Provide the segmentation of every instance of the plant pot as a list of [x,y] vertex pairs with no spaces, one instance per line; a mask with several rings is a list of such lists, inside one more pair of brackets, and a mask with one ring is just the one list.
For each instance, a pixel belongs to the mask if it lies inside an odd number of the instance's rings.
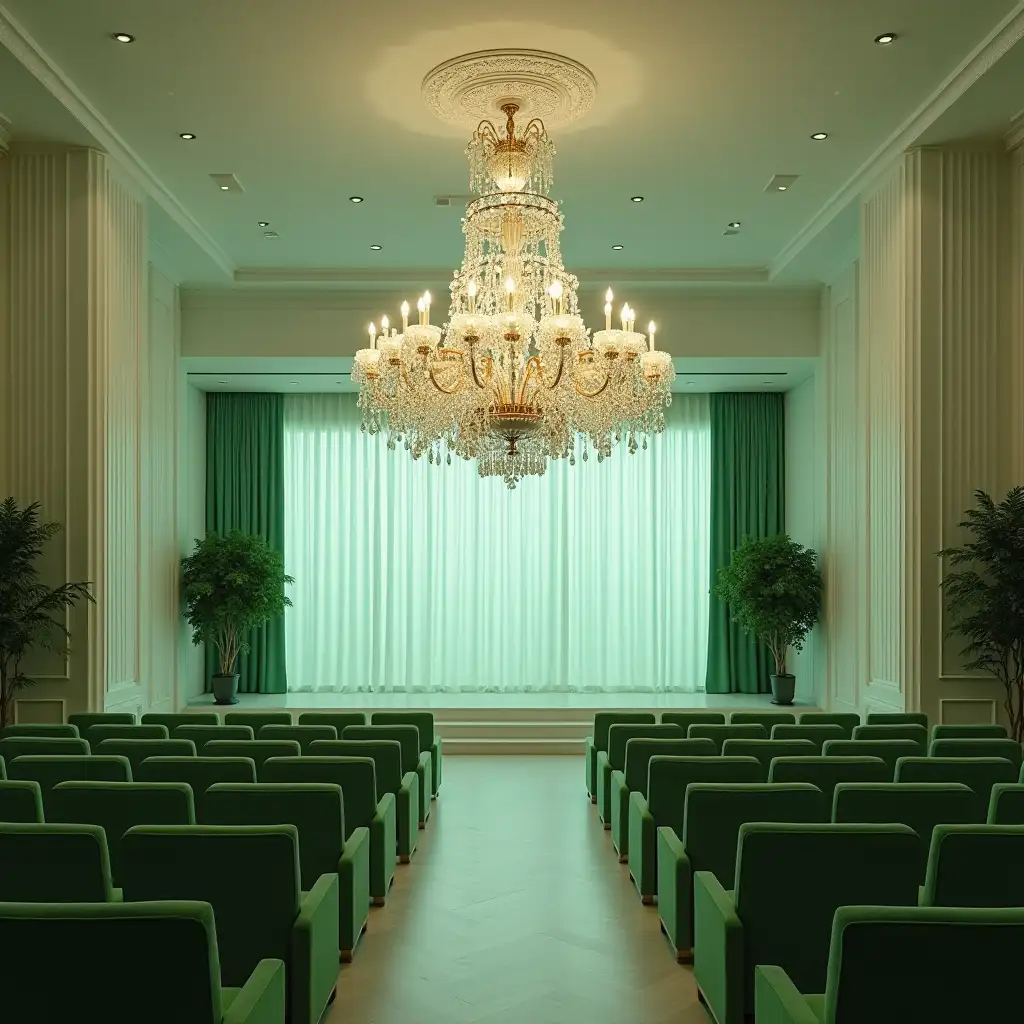
[[222,705],[233,705],[239,703],[236,694],[239,675],[215,675],[211,678],[215,704]]
[[795,693],[795,676],[789,673],[781,675],[771,675],[772,704],[787,706],[793,704]]

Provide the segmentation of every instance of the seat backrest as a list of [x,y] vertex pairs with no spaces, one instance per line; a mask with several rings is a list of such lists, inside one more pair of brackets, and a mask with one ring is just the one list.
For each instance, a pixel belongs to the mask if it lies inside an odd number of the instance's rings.
[[247,725],[253,729],[253,733],[258,739],[260,730],[264,725],[290,725],[294,723],[290,712],[264,712],[241,711],[224,713],[223,722],[227,725]]
[[[418,730],[419,751],[430,751],[434,743],[435,735],[433,713],[428,711],[415,712],[389,711],[374,711],[371,716],[370,723],[375,726],[415,726]],[[343,738],[344,728],[339,728],[338,733],[339,738]],[[348,723],[353,726],[366,723]]]
[[371,758],[375,765],[376,787],[376,798],[378,802],[387,792],[397,796],[402,783],[401,744],[396,740],[319,740],[312,745],[308,754],[320,757]]
[[727,756],[753,756],[763,763],[766,778],[773,758],[778,757],[813,756],[816,752],[816,746],[812,741],[805,739],[786,740],[782,739],[730,739],[723,742],[722,753]]
[[202,807],[206,792],[213,785],[219,783],[255,783],[257,779],[255,762],[250,758],[236,757],[152,757],[144,760],[139,767],[136,777],[139,782],[158,782],[185,783],[191,787],[196,808],[196,821],[202,821]]
[[593,743],[596,751],[608,751],[609,731],[612,725],[620,724],[625,725],[655,725],[655,714],[651,712],[640,712],[608,711],[595,713],[593,731]]
[[135,714],[128,712],[90,712],[88,713],[73,713],[68,716],[68,722],[78,728],[80,736],[88,742],[90,738],[89,734],[92,726],[101,724],[130,725],[136,723]]
[[810,783],[818,787],[824,794],[829,810],[832,806],[835,786],[841,782],[891,782],[892,772],[884,760],[877,757],[827,757],[823,755],[773,758],[767,780],[772,783],[786,783],[801,782]]
[[913,828],[920,838],[919,869],[923,876],[929,846],[935,825],[942,823],[978,824],[984,820],[984,804],[968,786],[958,783],[840,783],[835,788],[832,818],[837,823],[901,823]]
[[[748,975],[747,992],[753,994],[753,965],[771,963],[782,967],[801,993],[818,993],[825,989],[832,922],[838,907],[853,905],[915,906],[918,894],[920,842],[913,830],[902,824],[789,824],[748,823],[741,826],[737,854],[735,908],[742,923]],[[796,898],[779,885],[779,867],[807,881]]]
[[[34,904],[0,903],[0,946],[4,951],[4,1014],[9,1021],[43,1021],[42,1009],[45,1005],[46,1021],[100,1021],[117,1024],[143,1020],[156,1024],[184,1021],[190,1024],[222,1024],[220,969],[212,909],[207,903],[107,903]],[[60,964],[59,983],[54,976],[54,964]]]
[[206,743],[216,740],[234,740],[253,741],[254,737],[251,727],[243,725],[197,724],[190,723],[175,727],[173,738],[177,739],[190,740],[195,744],[197,755],[204,756]]
[[770,735],[772,728],[779,724],[796,724],[796,714],[788,712],[732,712],[729,718],[729,725],[760,724],[766,729],[766,735]]
[[297,829],[302,889],[311,889],[321,874],[337,873],[344,846],[345,830],[342,789],[338,784],[316,783],[262,783],[246,785],[231,783],[217,783],[209,788],[201,805],[201,824],[230,825],[292,824]]
[[1020,1016],[1020,993],[1017,975],[1024,960],[1024,908],[989,909],[847,906],[837,911],[833,924],[823,1020],[831,1024],[866,1021],[872,1024],[904,1024],[908,1022],[1013,1021]]
[[1024,825],[1024,783],[997,784],[992,789],[988,809],[987,824],[1012,825]]
[[641,792],[646,796],[648,789],[648,771],[651,758],[655,756],[712,757],[717,753],[711,740],[693,740],[669,737],[635,738],[628,741],[626,747],[624,774],[627,790]]
[[185,783],[112,783],[68,781],[56,785],[51,794],[52,819],[59,822],[100,825],[105,831],[114,885],[121,885],[122,859],[122,837],[128,829],[139,824],[195,824],[195,806],[191,788]]
[[941,739],[998,739],[1007,737],[1007,730],[1003,725],[995,724],[937,724],[931,728],[930,740]]
[[6,765],[3,757],[0,757],[0,780],[6,779]]
[[34,781],[10,780],[0,779],[0,822],[17,823],[26,823],[43,822],[44,818],[41,789],[38,783]]
[[302,752],[299,743],[294,740],[210,740],[204,747],[204,757],[243,757],[251,759],[255,763],[258,780],[263,763],[269,758],[299,756]]
[[30,780],[37,782],[41,789],[44,808],[48,806],[49,798],[53,788],[61,782],[74,780],[83,781],[99,781],[130,782],[133,778],[130,764],[126,757],[103,755],[24,755],[11,762],[9,773],[11,779]]
[[847,733],[841,725],[835,723],[819,724],[800,723],[793,725],[776,725],[772,727],[770,739],[775,740],[796,740],[801,739],[810,741],[815,745],[814,755],[820,755],[824,743],[829,740],[847,738]]
[[378,804],[375,761],[369,757],[345,757],[305,755],[299,756],[270,758],[263,763],[259,782],[264,783],[313,783],[339,786],[342,791],[346,842],[356,828],[369,826],[376,812]]
[[920,747],[913,740],[895,739],[892,740],[828,740],[823,746],[823,756],[856,757],[879,757],[885,762],[890,772],[889,779],[894,778],[896,763],[900,757],[919,756]]
[[923,756],[928,752],[928,733],[923,725],[909,724],[862,725],[854,729],[852,740],[881,740],[885,741],[896,740],[909,740],[917,745],[919,754]]
[[871,725],[921,725],[927,729],[929,724],[927,715],[923,713],[908,713],[871,713],[867,715],[866,724]]
[[798,724],[823,725],[830,724],[839,725],[844,731],[844,739],[852,738],[853,729],[862,723],[859,715],[855,713],[809,712],[804,712],[799,715]]
[[0,902],[103,902],[111,897],[111,874],[104,829],[95,825],[42,823],[0,824]]
[[220,725],[220,717],[216,712],[203,713],[199,712],[193,713],[181,712],[179,713],[146,713],[141,716],[141,723],[163,725],[168,729],[169,733],[173,735],[174,729],[181,725]]
[[148,757],[161,756],[196,756],[195,744],[191,740],[175,739],[108,739],[101,742],[96,749],[96,753],[107,755],[117,755],[126,757],[130,762],[134,776],[142,762]]
[[0,739],[9,736],[31,736],[80,738],[78,730],[76,726],[69,724],[23,723],[12,723],[0,730]]
[[130,739],[165,740],[170,738],[167,726],[156,724],[98,724],[91,727],[89,731],[89,740],[91,748],[96,749],[100,743],[107,739]]
[[1024,825],[963,825],[941,824],[934,828],[929,852],[922,905],[952,907],[1024,907]]
[[333,726],[267,724],[261,727],[256,738],[263,740],[292,740],[297,741],[303,754],[309,753],[312,742],[320,740],[332,740],[337,739],[336,731]]
[[82,738],[66,737],[22,736],[11,736],[0,739],[0,755],[9,766],[16,757],[27,755],[71,754],[86,755],[90,753],[90,744]]
[[367,726],[348,726],[338,738],[344,740],[393,740],[399,742],[401,749],[401,770],[403,774],[412,771],[416,771],[419,758],[420,748],[419,732],[415,725],[382,725],[374,724]]
[[969,786],[980,798],[984,807],[988,806],[992,788],[997,783],[1015,783],[1018,774],[1015,766],[1005,758],[968,758],[916,757],[898,759],[895,776],[895,782],[959,782]]
[[128,830],[122,841],[124,897],[126,901],[200,900],[210,903],[214,912],[222,981],[227,986],[242,986],[261,959],[270,958],[291,962],[292,931],[298,914],[301,889],[297,829],[291,824],[252,826],[170,826],[138,825]]
[[694,711],[690,712],[669,712],[661,713],[660,724],[680,725],[686,737],[690,725],[725,724],[725,714],[721,712]]
[[699,724],[690,726],[687,732],[687,736],[692,739],[701,738],[711,739],[715,744],[718,754],[722,754],[725,741],[732,739],[757,739],[764,740],[768,738],[768,732],[765,726],[759,723],[747,724],[707,725]]
[[1022,762],[1022,746],[1010,738],[966,739],[936,739],[931,742],[928,752],[929,756],[962,758],[979,757],[999,757],[1008,759],[1020,770]]
[[742,784],[717,784],[695,783],[688,786],[685,797],[682,842],[690,859],[693,870],[711,870],[725,888],[732,889],[734,881],[737,846],[740,826],[749,821],[774,822],[800,822],[821,823],[827,821],[828,814],[824,796],[817,787],[805,783],[783,784],[750,783]]
[[756,758],[746,757],[699,756],[695,757],[655,756],[650,760],[647,796],[648,806],[656,826],[671,827],[680,837],[682,833],[687,788],[694,783],[756,783],[764,781],[764,767]]
[[608,760],[613,770],[623,771],[625,767],[626,744],[634,738],[665,738],[682,739],[687,738],[679,725],[639,724],[616,724],[610,726],[607,752]]
[[366,725],[366,712],[351,712],[305,712],[300,714],[297,721],[299,725],[325,725],[335,728],[338,738],[342,737],[344,728],[353,725]]

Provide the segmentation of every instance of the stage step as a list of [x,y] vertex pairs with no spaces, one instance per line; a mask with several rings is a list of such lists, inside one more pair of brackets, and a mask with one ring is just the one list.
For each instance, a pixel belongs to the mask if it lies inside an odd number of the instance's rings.
[[583,756],[584,750],[584,740],[560,737],[524,737],[518,738],[479,738],[469,737],[444,740],[444,757],[455,755],[503,755],[526,754],[567,755]]
[[451,721],[446,718],[436,722],[436,728],[447,744],[459,740],[543,740],[547,741],[564,740],[582,743],[592,730],[592,719],[576,721],[556,720],[479,719]]

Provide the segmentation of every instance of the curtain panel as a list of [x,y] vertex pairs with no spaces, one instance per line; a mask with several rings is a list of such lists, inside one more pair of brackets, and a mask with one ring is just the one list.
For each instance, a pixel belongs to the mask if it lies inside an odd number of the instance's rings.
[[[264,536],[272,548],[284,552],[284,527],[283,396],[279,394],[212,393],[207,394],[207,448],[206,531],[226,532],[235,529]],[[282,693],[287,691],[284,618],[278,618],[249,633],[250,651],[238,657],[239,693]],[[206,647],[206,687],[210,690],[210,678],[218,669],[215,647]]]
[[622,448],[604,463],[555,461],[543,477],[525,479],[511,492],[497,479],[481,479],[473,462],[432,465],[361,431],[355,395],[286,395],[284,437],[286,570],[296,579],[286,617],[289,690],[298,691],[379,692],[535,692],[693,692],[704,687],[708,622],[710,479],[710,427],[707,395],[677,396],[667,412],[667,430],[632,457]]
[[[729,564],[735,549],[746,536],[758,538],[774,535],[785,530],[784,399],[782,393],[724,393],[710,395],[711,458],[710,580],[714,585],[719,569]],[[707,693],[770,693],[770,678],[775,665],[766,646],[733,623],[730,608],[713,595],[710,602],[706,687]]]

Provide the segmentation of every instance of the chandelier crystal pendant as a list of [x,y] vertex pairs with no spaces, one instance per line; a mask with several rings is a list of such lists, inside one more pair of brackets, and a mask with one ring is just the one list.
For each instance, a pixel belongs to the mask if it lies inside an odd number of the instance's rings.
[[481,121],[468,146],[471,188],[478,197],[468,204],[463,224],[465,252],[461,267],[453,276],[448,320],[442,329],[431,324],[431,294],[419,298],[417,323],[409,324],[409,305],[403,302],[401,332],[382,318],[380,331],[371,323],[368,346],[356,353],[353,378],[358,384],[364,431],[387,431],[390,450],[400,442],[417,459],[426,454],[430,463],[451,462],[451,455],[475,460],[481,476],[499,476],[512,489],[522,477],[543,475],[550,459],[587,460],[591,447],[600,462],[621,442],[632,455],[652,434],[661,432],[675,374],[670,355],[655,348],[655,324],[649,324],[647,336],[635,331],[635,313],[623,305],[617,330],[612,328],[612,291],[606,293],[604,329],[591,334],[578,313],[578,279],[563,268],[559,239],[564,223],[557,203],[546,195],[553,184],[554,148],[541,120],[533,119],[521,130],[514,121],[519,105],[510,101],[500,107],[507,120],[502,132],[489,121]]

